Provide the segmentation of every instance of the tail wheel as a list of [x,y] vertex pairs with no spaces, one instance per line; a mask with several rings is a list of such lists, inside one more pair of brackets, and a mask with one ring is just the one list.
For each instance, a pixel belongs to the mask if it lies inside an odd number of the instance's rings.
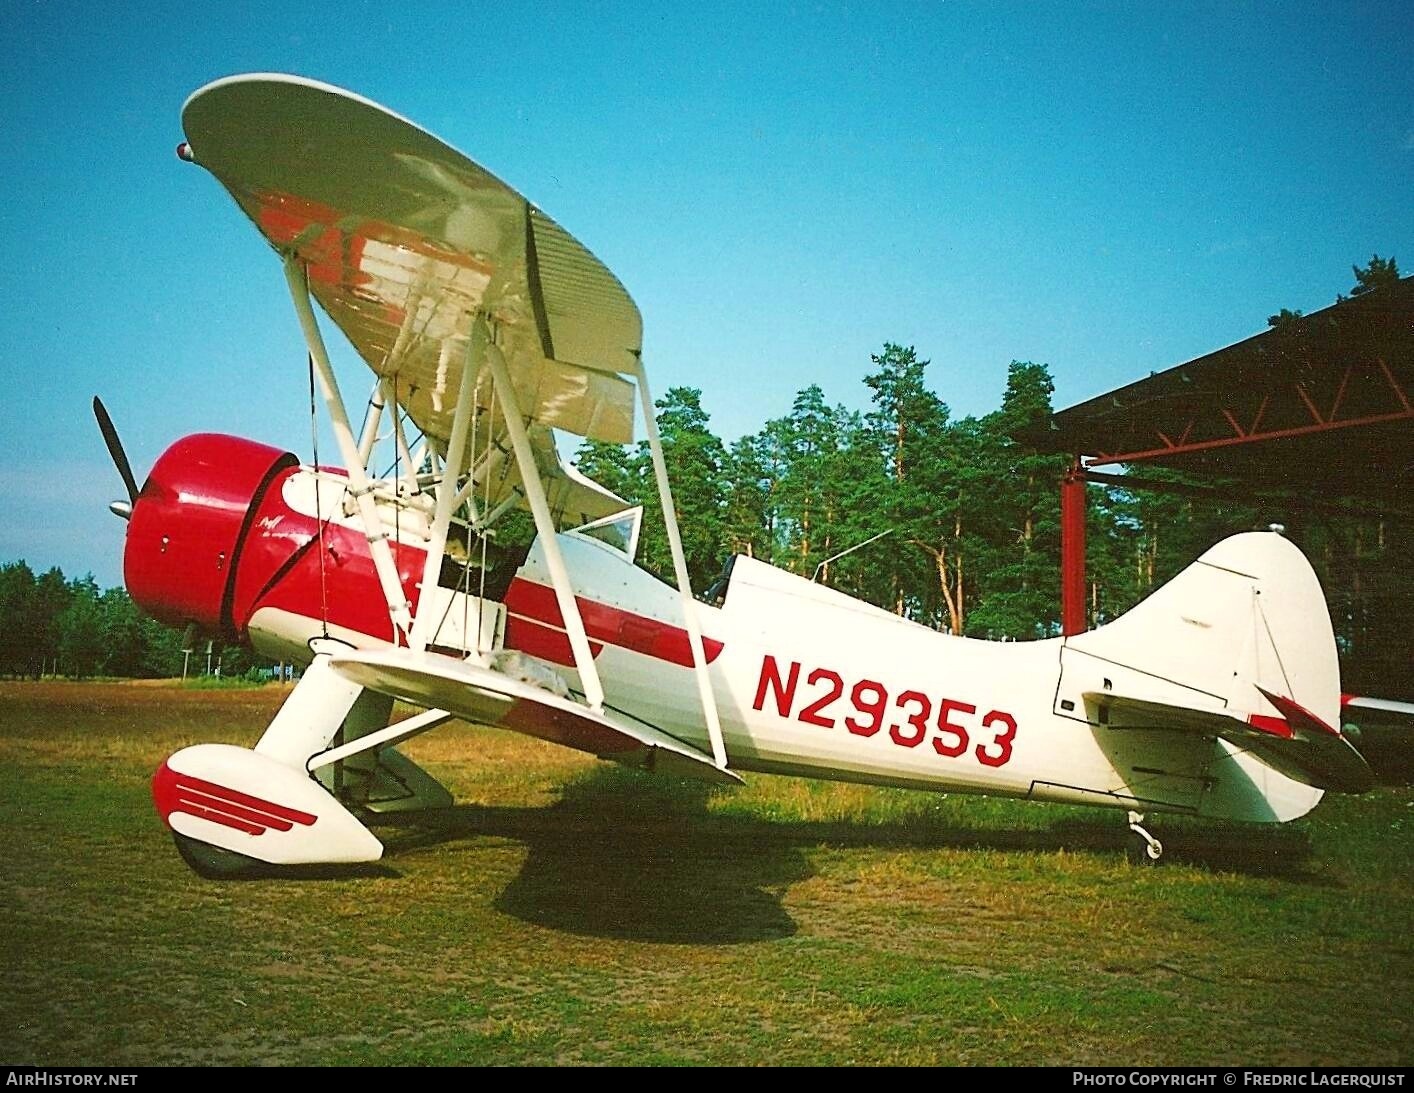
[[208,879],[230,879],[253,875],[270,867],[256,859],[203,842],[173,831],[173,838],[179,853],[188,866],[201,877]]
[[1159,864],[1163,853],[1162,843],[1153,837],[1132,830],[1128,837],[1126,851],[1128,861],[1134,866],[1155,866]]

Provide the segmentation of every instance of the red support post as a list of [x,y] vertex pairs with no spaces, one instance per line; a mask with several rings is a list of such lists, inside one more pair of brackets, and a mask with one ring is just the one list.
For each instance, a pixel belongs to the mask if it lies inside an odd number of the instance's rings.
[[1085,585],[1086,577],[1086,483],[1077,458],[1076,463],[1066,475],[1060,486],[1061,528],[1061,613],[1062,633],[1067,636],[1082,633],[1087,629]]

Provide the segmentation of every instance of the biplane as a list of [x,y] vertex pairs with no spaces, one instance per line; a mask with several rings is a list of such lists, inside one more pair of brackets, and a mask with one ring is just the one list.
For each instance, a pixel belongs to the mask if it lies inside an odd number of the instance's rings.
[[[107,415],[95,400],[101,426],[128,487],[124,574],[131,596],[155,617],[249,643],[259,653],[305,664],[301,678],[253,748],[203,743],[177,751],[154,774],[152,796],[186,861],[203,874],[378,859],[385,849],[364,820],[451,804],[449,792],[399,750],[399,744],[455,718],[510,729],[646,770],[731,784],[754,772],[1103,806],[1128,812],[1132,857],[1157,862],[1163,846],[1142,824],[1149,811],[1267,823],[1303,816],[1327,791],[1362,792],[1373,779],[1340,729],[1336,645],[1318,581],[1299,549],[1275,533],[1245,533],[1221,542],[1131,612],[1088,634],[1002,644],[943,634],[751,557],[737,556],[701,597],[690,586],[642,351],[640,312],[616,277],[557,222],[489,172],[410,121],[349,92],[292,75],[240,75],[201,87],[184,105],[180,157],[209,171],[271,246],[281,266],[307,350],[310,383],[325,408],[342,465],[303,464],[290,452],[231,435],[188,435],[163,452],[139,490]],[[645,431],[674,571],[670,584],[636,563],[643,514],[560,459],[555,431],[617,444],[633,440],[636,420]],[[372,373],[372,392],[356,423],[331,366],[317,309],[334,322]],[[497,539],[500,523],[512,509],[529,510],[537,536],[520,551]],[[389,723],[395,699],[424,711]]]

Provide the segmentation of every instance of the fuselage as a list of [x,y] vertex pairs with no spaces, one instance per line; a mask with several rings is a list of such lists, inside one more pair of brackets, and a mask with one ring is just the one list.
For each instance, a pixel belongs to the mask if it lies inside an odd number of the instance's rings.
[[[897,786],[1258,819],[1285,818],[1248,807],[1250,769],[1220,741],[1186,734],[1139,732],[1121,742],[1063,695],[1064,639],[1001,644],[945,635],[748,557],[738,557],[713,602],[696,604],[729,763],[736,770],[821,777]],[[311,639],[329,635],[361,649],[396,643],[386,604],[341,472],[300,467],[289,454],[223,436],[182,440],[158,461],[134,511],[125,559],[128,583],[138,601],[159,617],[225,631],[271,657],[308,662]],[[558,536],[609,708],[707,750],[708,739],[678,592],[635,564],[626,549],[590,534],[572,531]],[[429,595],[436,599],[429,649],[456,657],[516,649],[550,667],[575,691],[580,682],[539,543],[519,564],[482,566],[471,541],[468,560],[448,557],[436,589],[421,588],[430,519],[416,498],[386,499],[378,506],[405,592],[415,611]]]
[[[730,765],[741,771],[807,776],[929,790],[1000,795],[1124,808],[1275,819],[1248,806],[1249,773],[1223,742],[1182,733],[1130,732],[1116,745],[1113,732],[1091,723],[1085,708],[1063,709],[1063,639],[1001,643],[945,635],[754,559],[738,556],[717,602],[697,606]],[[677,592],[599,542],[572,532],[560,536],[609,704],[706,750],[707,734],[695,689]],[[575,686],[578,682],[538,549],[532,550],[506,597],[509,643],[557,666]]]

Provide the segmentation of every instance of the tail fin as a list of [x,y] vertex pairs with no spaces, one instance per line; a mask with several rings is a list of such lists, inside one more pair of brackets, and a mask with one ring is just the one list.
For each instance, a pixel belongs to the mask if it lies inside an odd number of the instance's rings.
[[1179,575],[1120,618],[1096,630],[1070,638],[1066,647],[1153,676],[1156,684],[1175,685],[1207,695],[1232,711],[1279,713],[1267,704],[1262,689],[1289,698],[1330,726],[1339,724],[1340,690],[1336,645],[1324,597],[1310,563],[1296,546],[1276,533],[1242,533],[1219,542]]
[[[1222,741],[1207,768],[1213,780],[1198,807],[1201,813],[1247,819],[1290,819],[1311,809],[1325,788],[1355,791],[1367,787],[1368,768],[1338,732],[1340,702],[1339,667],[1330,619],[1315,572],[1299,549],[1276,533],[1247,533],[1225,539],[1131,611],[1101,628],[1066,640],[1056,712],[1084,710],[1097,732],[1119,729],[1190,730]],[[1243,771],[1241,779],[1222,776],[1230,761]]]

